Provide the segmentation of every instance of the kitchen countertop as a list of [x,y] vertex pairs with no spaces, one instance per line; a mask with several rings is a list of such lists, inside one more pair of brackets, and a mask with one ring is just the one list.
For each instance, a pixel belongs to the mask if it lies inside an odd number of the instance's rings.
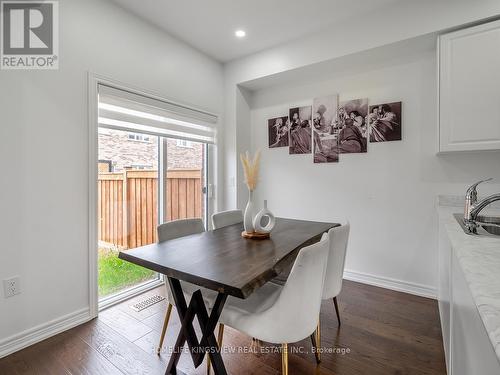
[[[461,227],[454,217],[453,213],[461,212],[459,207],[451,204],[446,204],[447,201],[440,198],[439,205],[439,215],[444,224],[454,252],[463,271],[473,298],[498,358],[500,361],[500,237],[490,236],[474,236],[465,234]],[[494,208],[490,213],[496,214],[498,210]]]

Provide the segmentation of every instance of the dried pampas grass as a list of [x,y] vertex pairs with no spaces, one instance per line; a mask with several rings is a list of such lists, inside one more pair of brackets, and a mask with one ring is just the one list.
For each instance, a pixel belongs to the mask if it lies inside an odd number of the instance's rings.
[[259,169],[260,159],[260,151],[257,151],[252,160],[248,151],[244,154],[240,154],[240,158],[242,163],[243,168],[245,177],[245,182],[249,190],[251,191],[255,190],[258,180]]

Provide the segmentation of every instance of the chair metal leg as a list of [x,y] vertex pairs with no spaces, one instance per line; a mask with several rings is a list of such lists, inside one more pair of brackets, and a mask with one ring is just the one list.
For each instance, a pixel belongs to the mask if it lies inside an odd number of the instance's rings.
[[337,297],[334,297],[333,300],[334,304],[337,317],[338,321],[338,324],[340,327],[341,323],[340,317],[338,304],[337,300]]
[[164,339],[169,321],[172,309],[172,305],[173,304],[169,303],[167,309],[165,318],[164,322],[160,339],[159,345],[157,349],[157,354],[160,355]]
[[[223,348],[222,347],[223,338],[224,328],[224,324],[219,323],[218,337],[218,341],[219,349]],[[211,367],[210,356],[207,356],[207,375],[210,375],[211,371]]]
[[321,333],[320,320],[318,320],[318,324],[316,329],[314,333],[313,334],[314,339],[313,344],[316,350],[315,351],[315,355],[317,363],[320,363],[321,361],[321,354],[320,350],[321,344]]
[[218,341],[219,347],[220,348],[222,348],[223,337],[224,331],[224,324],[219,323]]
[[288,345],[287,343],[283,343],[282,346],[282,375],[288,375]]
[[319,330],[320,330],[319,323],[315,331],[310,336],[314,352],[317,364],[318,362],[318,365],[321,361],[321,354],[319,350],[320,341],[320,337]]

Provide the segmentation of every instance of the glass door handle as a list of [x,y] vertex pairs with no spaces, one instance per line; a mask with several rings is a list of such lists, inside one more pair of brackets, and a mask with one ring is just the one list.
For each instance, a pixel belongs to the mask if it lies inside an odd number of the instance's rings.
[[207,195],[208,199],[213,198],[213,186],[212,184],[208,184],[208,185],[203,187],[202,189],[202,193],[206,195]]

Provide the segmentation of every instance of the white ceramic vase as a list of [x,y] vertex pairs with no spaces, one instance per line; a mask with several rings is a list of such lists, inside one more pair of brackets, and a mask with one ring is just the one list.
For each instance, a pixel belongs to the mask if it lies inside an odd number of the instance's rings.
[[249,196],[247,204],[245,209],[244,216],[244,230],[248,233],[252,233],[254,232],[253,219],[254,208],[253,195],[253,191],[249,190]]
[[[264,200],[264,207],[255,217],[253,221],[253,226],[255,231],[259,233],[270,233],[276,224],[276,220],[274,214],[268,210],[267,205],[267,200]],[[263,226],[262,221],[263,218],[267,218],[267,224]]]

